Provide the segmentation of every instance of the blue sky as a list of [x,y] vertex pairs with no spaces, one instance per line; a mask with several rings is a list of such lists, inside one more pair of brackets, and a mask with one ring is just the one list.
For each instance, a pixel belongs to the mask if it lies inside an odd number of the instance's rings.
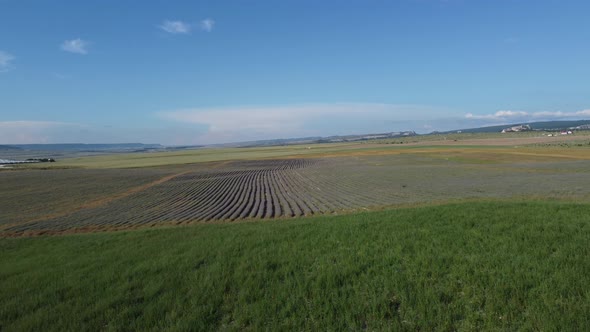
[[421,132],[506,123],[560,119],[590,119],[590,1],[511,0],[285,1],[56,1],[0,0],[0,143],[133,142],[173,144],[199,144],[275,138],[413,130]]

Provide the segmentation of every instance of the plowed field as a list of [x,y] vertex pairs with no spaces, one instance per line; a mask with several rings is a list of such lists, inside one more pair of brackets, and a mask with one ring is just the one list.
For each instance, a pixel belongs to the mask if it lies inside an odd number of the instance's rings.
[[[108,170],[99,171],[78,170],[27,171],[1,174],[0,181],[5,189],[9,183],[14,187],[12,196],[6,191],[3,204],[8,211],[0,222],[0,233],[5,236],[13,236],[130,228],[143,226],[251,219],[285,218],[406,204],[442,202],[457,200],[489,198],[502,199],[540,197],[562,199],[587,199],[590,194],[589,160],[570,160],[555,162],[507,162],[491,163],[477,155],[412,155],[361,156],[344,158],[320,158],[242,161],[236,161],[205,165],[198,164],[166,169]],[[21,189],[16,188],[15,176],[29,179]],[[24,205],[16,204],[18,198]]]

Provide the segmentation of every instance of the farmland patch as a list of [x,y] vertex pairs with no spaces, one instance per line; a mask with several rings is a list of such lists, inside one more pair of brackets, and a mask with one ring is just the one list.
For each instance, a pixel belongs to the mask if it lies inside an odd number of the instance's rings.
[[[121,186],[83,200],[63,193],[54,197],[58,201],[46,200],[47,204],[61,206],[56,213],[43,213],[43,205],[33,204],[36,212],[19,216],[18,210],[10,212],[12,223],[4,222],[0,232],[5,236],[48,234],[143,227],[156,225],[298,217],[320,214],[337,214],[348,211],[380,208],[386,206],[396,206],[466,200],[538,198],[583,200],[590,197],[590,161],[580,160],[541,162],[526,158],[520,163],[511,157],[499,163],[479,162],[484,154],[474,154],[469,158],[444,158],[444,154],[412,154],[318,158],[234,161],[208,165],[202,164],[188,165],[169,170],[141,169],[146,178],[138,184],[112,179]],[[105,185],[93,179],[84,189]],[[30,190],[28,198],[32,202],[37,195]],[[84,181],[83,170],[78,170],[80,181]],[[73,199],[67,211],[67,198]]]

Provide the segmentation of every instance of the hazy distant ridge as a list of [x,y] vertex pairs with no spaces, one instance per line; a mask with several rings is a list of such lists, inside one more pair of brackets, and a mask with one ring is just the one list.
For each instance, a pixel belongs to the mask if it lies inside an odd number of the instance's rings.
[[111,150],[115,151],[128,150],[138,150],[159,149],[164,147],[159,144],[126,143],[114,144],[92,144],[72,143],[70,144],[28,144],[6,145],[8,148],[39,151],[100,151]]
[[481,133],[500,132],[504,129],[510,127],[521,125],[529,125],[532,130],[559,130],[568,129],[579,126],[583,125],[590,124],[590,120],[577,120],[573,121],[545,121],[539,122],[517,123],[483,127],[462,129],[453,130],[449,131],[441,132],[439,133],[454,133],[460,131],[463,133]]

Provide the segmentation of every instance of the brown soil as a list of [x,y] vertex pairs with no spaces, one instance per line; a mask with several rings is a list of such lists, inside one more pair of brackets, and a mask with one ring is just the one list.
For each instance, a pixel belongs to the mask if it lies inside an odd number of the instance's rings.
[[91,201],[70,209],[68,211],[49,214],[39,217],[14,224],[4,225],[4,229],[18,225],[22,225],[34,222],[56,218],[65,216],[81,210],[96,208],[107,204],[113,201],[121,199],[168,181],[174,178],[188,173],[190,171],[184,171],[182,172],[166,176],[150,183],[129,189],[125,191],[112,196],[104,197]]

